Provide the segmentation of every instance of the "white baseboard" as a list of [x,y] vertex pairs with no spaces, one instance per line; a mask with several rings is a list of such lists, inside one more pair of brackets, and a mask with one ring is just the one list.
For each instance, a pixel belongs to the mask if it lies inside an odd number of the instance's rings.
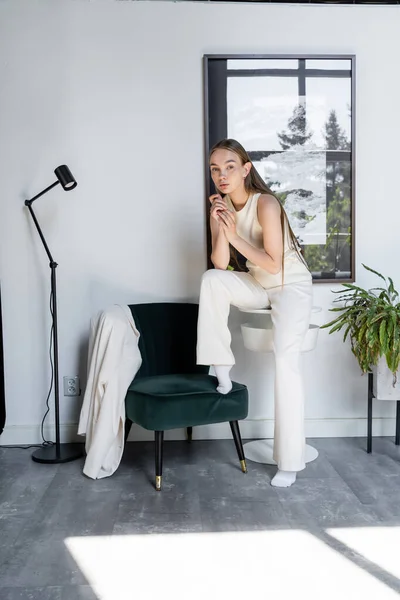
[[[367,418],[351,418],[347,419],[306,419],[306,435],[310,438],[353,437],[365,437],[367,430]],[[40,425],[10,425],[5,427],[0,439],[0,445],[24,445],[41,444]],[[264,419],[248,419],[240,423],[242,439],[273,438],[273,421]],[[231,439],[231,432],[228,422],[214,425],[194,427],[193,432],[193,439]],[[395,436],[395,418],[378,417],[373,419],[373,436]],[[77,424],[72,423],[60,425],[61,442],[83,442],[85,437],[77,435]],[[154,434],[134,424],[129,437],[129,441],[148,441],[154,439]],[[184,429],[165,431],[165,440],[180,440],[185,439]],[[45,439],[54,440],[54,428],[48,426],[45,430]]]
[[[41,436],[40,425],[6,425],[3,432],[0,436],[0,445],[20,445],[41,444],[42,440]],[[77,428],[77,424],[72,423],[68,424],[60,424],[60,436],[62,442],[75,442],[84,441],[83,437],[76,434]],[[55,434],[54,427],[49,426],[44,428],[44,435],[46,440],[55,441]]]

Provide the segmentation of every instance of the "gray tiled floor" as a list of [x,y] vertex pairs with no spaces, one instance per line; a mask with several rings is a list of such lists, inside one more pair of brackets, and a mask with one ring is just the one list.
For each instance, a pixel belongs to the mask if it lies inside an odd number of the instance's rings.
[[[296,484],[290,489],[281,490],[270,487],[270,480],[276,469],[248,461],[249,472],[245,476],[240,470],[233,442],[229,440],[186,443],[182,442],[165,442],[163,492],[156,493],[154,486],[153,443],[133,443],[128,445],[120,467],[113,477],[95,481],[82,476],[82,460],[56,466],[35,464],[30,458],[30,451],[15,449],[0,449],[0,600],[118,600],[132,597],[138,600],[160,597],[158,593],[141,595],[132,591],[132,595],[101,595],[92,586],[65,544],[66,538],[108,539],[103,536],[137,536],[141,534],[208,534],[212,532],[231,532],[232,544],[239,543],[238,532],[269,533],[301,530],[338,556],[393,594],[400,592],[399,573],[394,573],[332,536],[332,528],[400,527],[400,448],[395,446],[392,438],[374,438],[374,452],[369,456],[365,451],[365,439],[309,439],[320,452],[319,458],[299,474]],[[186,598],[186,592],[177,590],[175,598]],[[298,598],[314,598],[313,594],[303,595],[299,593]]]

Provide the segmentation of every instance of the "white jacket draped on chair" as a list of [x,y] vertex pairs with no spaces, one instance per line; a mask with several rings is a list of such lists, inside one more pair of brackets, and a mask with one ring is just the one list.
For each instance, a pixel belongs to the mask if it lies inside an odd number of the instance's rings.
[[84,474],[93,479],[102,478],[112,475],[120,464],[124,447],[125,401],[127,390],[141,365],[142,361],[138,345],[139,335],[129,307],[125,305],[113,305],[91,319],[88,360],[88,378],[79,420],[78,435],[86,435],[85,449],[87,454],[83,470]]

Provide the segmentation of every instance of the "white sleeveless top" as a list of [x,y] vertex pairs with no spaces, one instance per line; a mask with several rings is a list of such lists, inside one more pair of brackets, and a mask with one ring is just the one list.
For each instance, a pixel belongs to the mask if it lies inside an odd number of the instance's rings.
[[[309,281],[312,279],[311,273],[298,255],[295,249],[292,247],[286,219],[285,220],[284,245],[284,265],[283,282],[282,279],[282,269],[276,274],[272,274],[247,260],[246,265],[251,275],[266,289],[288,284]],[[236,219],[236,227],[238,235],[255,248],[264,250],[262,228],[259,222],[257,212],[258,200],[261,194],[257,193],[250,196],[243,208],[237,211],[228,195],[224,196],[228,206],[235,213]]]

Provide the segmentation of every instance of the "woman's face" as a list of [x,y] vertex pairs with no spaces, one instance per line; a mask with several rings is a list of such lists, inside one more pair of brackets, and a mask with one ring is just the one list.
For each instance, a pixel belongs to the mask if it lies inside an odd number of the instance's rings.
[[221,149],[217,149],[212,154],[210,158],[210,169],[212,179],[217,189],[224,194],[232,193],[244,186],[244,181],[251,168],[251,163],[247,163],[242,165],[240,157],[235,153],[229,150]]

